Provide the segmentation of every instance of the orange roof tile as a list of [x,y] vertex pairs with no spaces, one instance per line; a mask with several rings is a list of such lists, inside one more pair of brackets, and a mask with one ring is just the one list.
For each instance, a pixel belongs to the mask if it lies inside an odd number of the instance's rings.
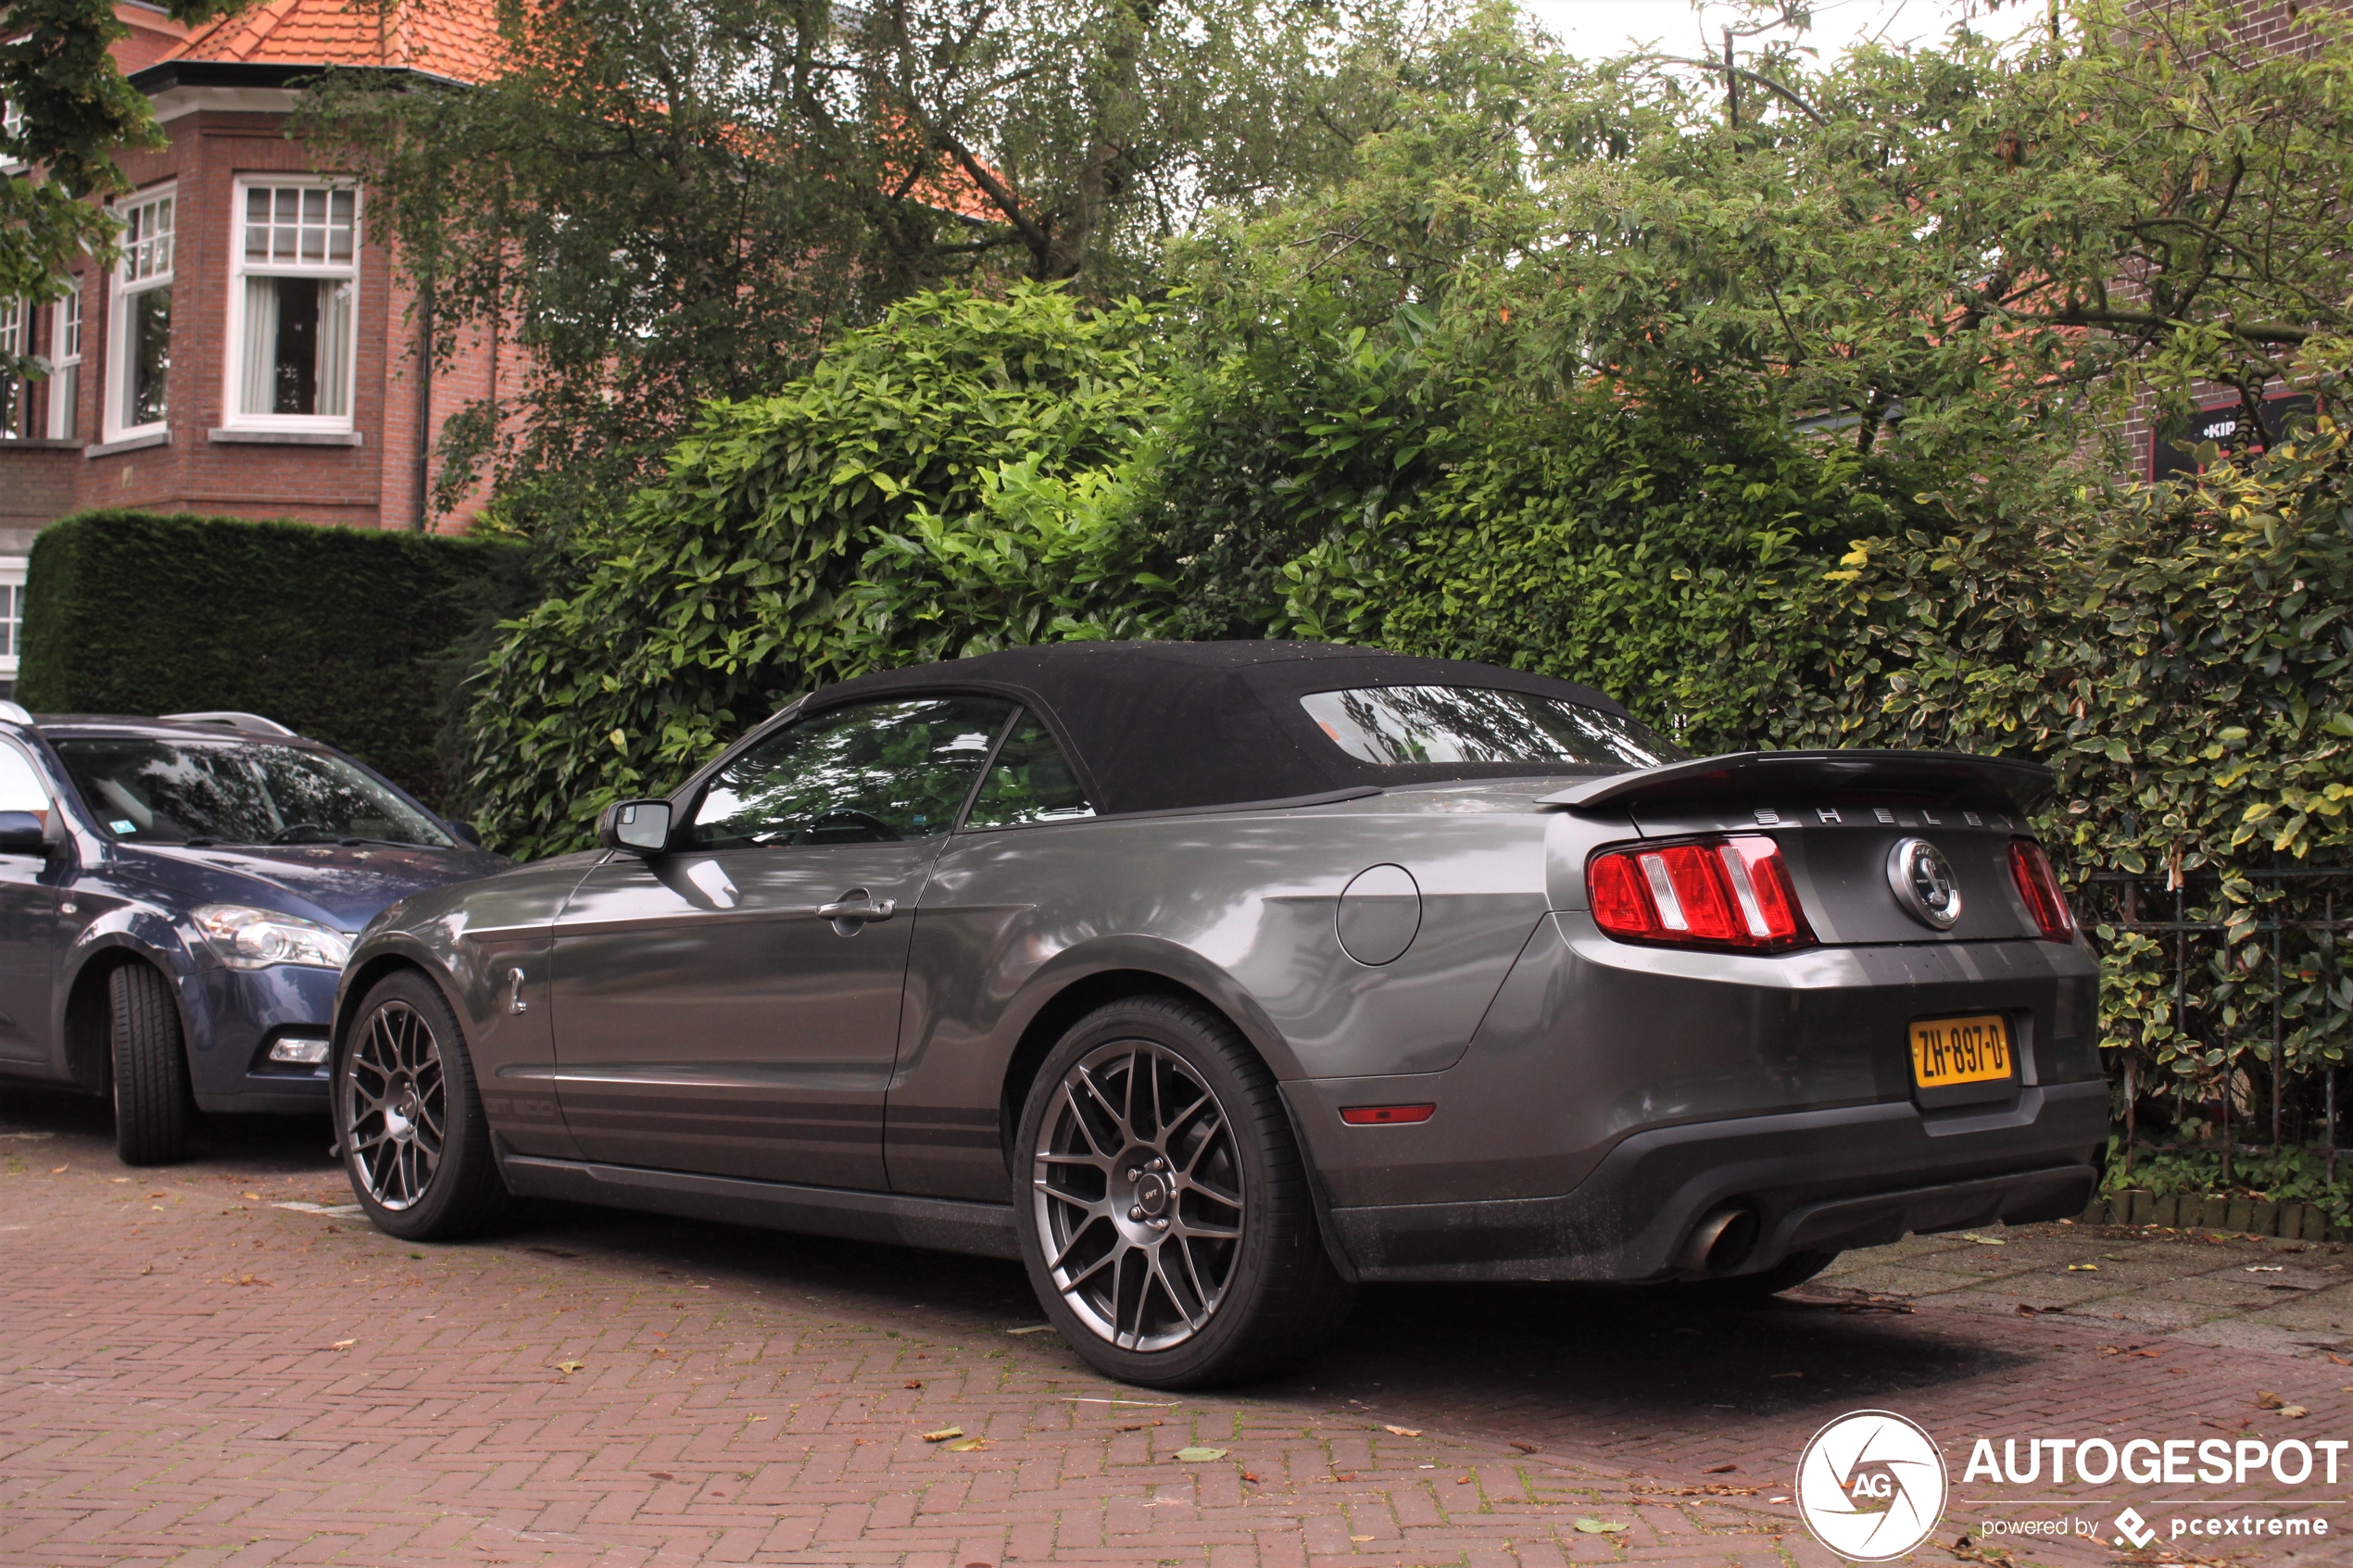
[[170,59],[253,63],[401,67],[461,81],[481,82],[497,74],[503,51],[492,0],[396,0],[383,6],[367,0],[267,0],[198,31],[170,56]]

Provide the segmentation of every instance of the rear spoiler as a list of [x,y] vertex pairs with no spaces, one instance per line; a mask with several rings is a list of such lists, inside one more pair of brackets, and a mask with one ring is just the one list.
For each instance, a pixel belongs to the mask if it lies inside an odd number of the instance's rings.
[[1743,804],[1831,803],[1833,797],[1902,797],[1924,805],[1991,797],[2008,801],[2020,812],[2030,815],[2055,789],[2056,774],[2040,764],[2009,759],[1942,751],[1850,749],[1731,753],[1585,781],[1538,798],[1537,804],[1581,810],[1611,807],[1736,801]]

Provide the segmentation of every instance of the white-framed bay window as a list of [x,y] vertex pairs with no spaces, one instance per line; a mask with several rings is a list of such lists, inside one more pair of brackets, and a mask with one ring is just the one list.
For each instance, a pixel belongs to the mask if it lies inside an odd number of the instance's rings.
[[47,387],[46,433],[50,439],[66,440],[76,438],[82,358],[82,295],[80,278],[68,279],[65,294],[50,306],[52,316]]
[[276,175],[239,180],[235,187],[228,342],[227,426],[248,430],[347,431],[352,428],[359,203],[357,189],[325,181]]
[[167,185],[126,198],[116,210],[125,223],[110,302],[107,387],[103,415],[104,440],[111,441],[161,432],[166,428],[170,368],[176,193]]

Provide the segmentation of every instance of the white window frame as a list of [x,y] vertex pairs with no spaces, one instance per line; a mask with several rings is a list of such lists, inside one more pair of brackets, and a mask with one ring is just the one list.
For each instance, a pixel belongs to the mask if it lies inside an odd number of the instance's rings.
[[[128,323],[131,307],[136,296],[157,287],[172,287],[175,279],[177,222],[180,212],[175,182],[169,182],[138,192],[116,204],[116,215],[126,219],[133,210],[169,198],[173,204],[173,226],[170,236],[160,241],[160,262],[147,242],[134,246],[126,239],[113,274],[108,302],[107,372],[101,416],[102,440],[111,442],[166,431],[174,391],[167,382],[166,418],[133,426],[121,422],[130,379]],[[174,335],[183,300],[174,299]],[[184,383],[178,392],[184,396]]]
[[[233,182],[226,323],[222,424],[232,430],[347,433],[354,429],[357,377],[359,268],[364,220],[359,187],[350,180],[273,173],[241,177]],[[259,275],[347,282],[352,291],[351,346],[344,369],[341,414],[255,414],[242,411],[245,372],[247,280]],[[352,253],[347,263],[250,263],[245,251],[247,194],[255,188],[346,191],[353,198]]]
[[[0,441],[19,439],[31,433],[31,421],[23,403],[30,403],[31,383],[28,380],[0,373]],[[18,297],[0,296],[0,358],[11,358],[29,352],[33,312],[25,300]]]
[[22,556],[0,556],[0,585],[13,589],[13,636],[9,639],[8,651],[0,657],[0,680],[13,682],[19,674],[21,653],[24,584],[30,558]]
[[84,321],[82,282],[79,276],[69,276],[65,281],[66,293],[51,306],[45,431],[49,440],[72,439],[78,427],[78,405],[81,387],[80,368],[83,359],[82,341]]

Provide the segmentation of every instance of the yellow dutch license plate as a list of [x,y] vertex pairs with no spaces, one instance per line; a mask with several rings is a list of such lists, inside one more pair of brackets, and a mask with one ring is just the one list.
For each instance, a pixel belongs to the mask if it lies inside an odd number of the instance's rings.
[[1916,1085],[1928,1088],[2009,1079],[2015,1075],[2014,1060],[2005,1016],[1997,1014],[1913,1021],[1909,1027]]

